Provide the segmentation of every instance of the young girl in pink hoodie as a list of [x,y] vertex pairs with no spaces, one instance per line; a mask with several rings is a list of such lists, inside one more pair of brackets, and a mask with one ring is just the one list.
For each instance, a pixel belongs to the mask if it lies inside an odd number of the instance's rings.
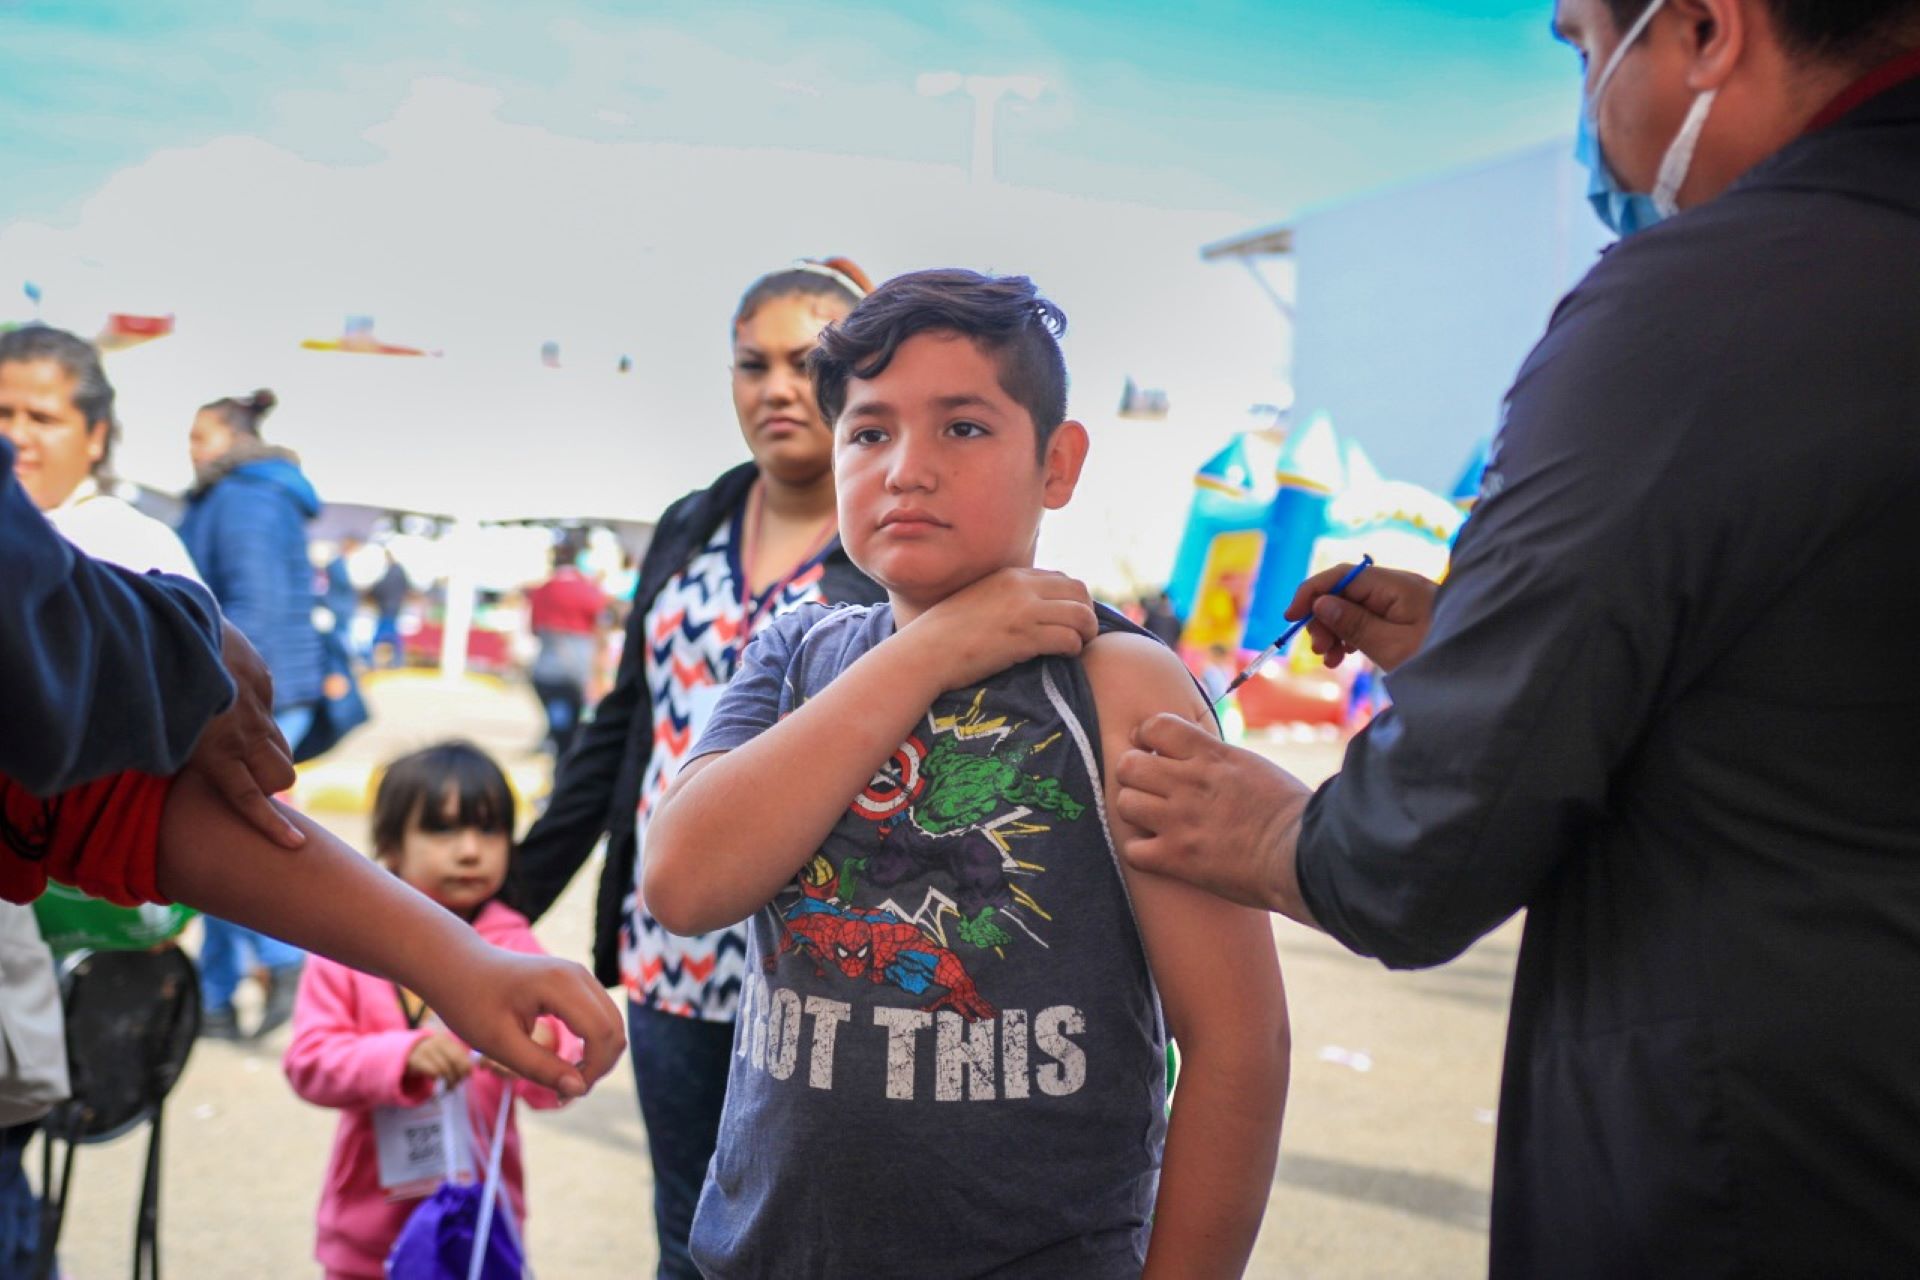
[[[315,1255],[329,1277],[382,1277],[386,1256],[427,1186],[410,1188],[416,1198],[397,1199],[382,1185],[375,1110],[431,1103],[437,1086],[465,1084],[472,1167],[481,1175],[504,1089],[535,1108],[557,1108],[562,1099],[544,1087],[503,1075],[489,1063],[475,1064],[468,1047],[445,1030],[410,991],[315,955],[307,962],[294,1011],[294,1035],[283,1062],[288,1079],[303,1100],[342,1111],[318,1210]],[[470,744],[450,741],[403,757],[389,765],[376,794],[372,835],[377,856],[395,875],[471,924],[484,940],[507,949],[542,954],[525,918],[498,901],[512,849],[516,805],[506,779],[491,759]],[[503,1204],[521,1224],[525,1218],[519,1139],[510,1110],[502,1165]],[[557,1021],[545,1018],[533,1036],[570,1061],[580,1056],[580,1042]]]

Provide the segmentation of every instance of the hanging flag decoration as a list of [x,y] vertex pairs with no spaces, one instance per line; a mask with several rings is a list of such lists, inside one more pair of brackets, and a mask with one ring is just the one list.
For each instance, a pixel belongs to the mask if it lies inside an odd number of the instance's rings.
[[113,313],[107,317],[105,325],[95,339],[95,344],[101,351],[119,351],[167,336],[174,332],[174,319],[173,315],[153,316]]
[[1166,390],[1139,386],[1130,375],[1125,380],[1118,412],[1120,417],[1132,419],[1157,420],[1164,419],[1169,413],[1169,398]]
[[300,344],[305,350],[414,357],[441,356],[442,352],[381,342],[374,334],[374,317],[365,315],[351,315],[346,317],[341,337],[329,339],[306,339]]

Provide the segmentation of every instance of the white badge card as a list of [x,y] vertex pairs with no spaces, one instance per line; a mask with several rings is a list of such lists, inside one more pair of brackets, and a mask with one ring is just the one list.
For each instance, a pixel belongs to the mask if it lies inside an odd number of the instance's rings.
[[475,1177],[466,1088],[462,1085],[416,1107],[379,1107],[373,1110],[380,1185],[396,1200],[431,1194],[442,1182],[471,1183]]

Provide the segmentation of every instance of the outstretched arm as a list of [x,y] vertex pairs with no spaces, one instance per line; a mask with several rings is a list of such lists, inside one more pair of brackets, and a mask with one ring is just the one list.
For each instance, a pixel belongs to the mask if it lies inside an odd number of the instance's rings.
[[[165,896],[274,935],[360,970],[391,979],[418,993],[462,1039],[510,1068],[569,1097],[583,1093],[616,1062],[624,1043],[621,1018],[611,1000],[586,971],[569,962],[507,952],[483,942],[470,926],[348,847],[304,815],[288,812],[308,839],[295,851],[275,846],[224,803],[205,779],[190,770],[174,782],[160,824],[158,886]],[[535,1043],[529,1034],[541,1014],[555,1015],[585,1041],[585,1053],[576,1067]]]
[[[1268,917],[1262,912],[1222,900],[1185,883],[1129,869],[1125,879],[1171,1033],[1180,1046],[1182,1065],[1169,1127],[1145,1277],[1239,1277],[1245,1268],[1263,1217],[1273,1176],[1289,1077],[1290,1034],[1283,986]],[[1168,711],[1208,724],[1202,697],[1176,658],[1157,643],[1131,634],[1110,634],[1097,640],[1084,658],[1103,726],[1104,759],[1112,763],[1127,749],[1131,727],[1146,715]],[[1133,834],[1111,805],[1119,787],[1110,764],[1105,782],[1115,843]]]

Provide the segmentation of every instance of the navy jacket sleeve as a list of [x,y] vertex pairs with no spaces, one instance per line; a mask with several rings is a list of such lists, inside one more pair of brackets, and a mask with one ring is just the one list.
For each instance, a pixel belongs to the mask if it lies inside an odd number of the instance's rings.
[[5,712],[0,714],[0,770],[36,794],[50,794],[126,768],[167,775],[182,768],[206,723],[230,703],[235,691],[219,656],[220,615],[207,593],[183,579],[133,573],[88,559],[57,534],[14,480],[12,445],[0,440],[0,680]]
[[1348,948],[1401,968],[1443,963],[1515,913],[1608,814],[1610,786],[1645,728],[1671,671],[1676,639],[1715,573],[1704,485],[1711,487],[1694,424],[1712,387],[1682,364],[1685,346],[1658,322],[1663,304],[1603,265],[1563,306],[1513,388],[1483,497],[1457,542],[1426,645],[1387,681],[1395,705],[1351,743],[1343,768],[1310,802],[1299,838],[1297,863],[1303,896],[1321,924]]

